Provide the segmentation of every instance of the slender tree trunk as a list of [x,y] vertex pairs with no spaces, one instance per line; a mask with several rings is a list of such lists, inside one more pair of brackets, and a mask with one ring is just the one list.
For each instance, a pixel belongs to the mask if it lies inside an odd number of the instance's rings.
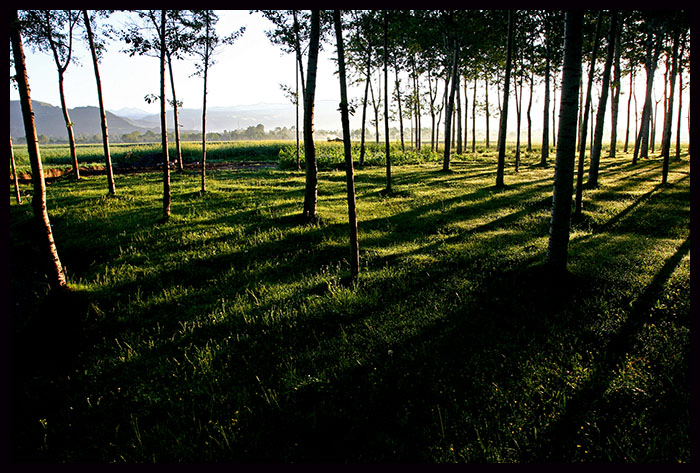
[[546,23],[545,53],[545,60],[544,83],[545,86],[544,95],[543,126],[541,155],[540,166],[546,166],[549,158],[549,135],[550,91],[550,35],[549,22]]
[[333,11],[334,18],[337,48],[341,102],[340,102],[346,172],[348,215],[350,234],[350,241],[351,253],[350,257],[351,277],[353,281],[357,280],[359,272],[359,250],[358,229],[355,192],[354,175],[351,146],[347,91],[344,56],[344,48],[342,36],[342,28],[339,9]]
[[318,173],[313,136],[313,121],[318,54],[319,50],[320,26],[320,10],[312,10],[307,75],[304,111],[304,143],[306,167],[306,180],[303,217],[308,221],[315,219],[317,215]]
[[375,97],[373,90],[372,84],[370,82],[370,93],[372,100],[372,104],[375,118],[374,122],[375,130],[375,141],[378,146],[379,144],[379,129],[378,116],[381,97],[378,101]]
[[160,57],[160,113],[163,165],[164,178],[163,181],[163,213],[162,222],[168,222],[171,212],[171,197],[170,182],[169,161],[166,113],[165,80],[166,44],[166,10],[161,10],[160,40],[161,44]]
[[203,60],[203,93],[202,116],[202,151],[201,174],[201,192],[206,193],[206,147],[207,143],[206,138],[206,130],[207,94],[208,68],[210,60],[209,40],[210,38],[210,26],[208,10],[204,10],[208,13],[206,14],[205,37],[205,48]]
[[677,28],[673,39],[672,62],[672,69],[670,77],[670,86],[668,106],[668,111],[665,115],[664,131],[661,146],[661,154],[663,158],[662,183],[667,184],[670,156],[671,129],[673,117],[673,99],[675,91],[675,81],[677,73],[678,54],[679,44],[679,32]]
[[366,120],[368,100],[368,94],[370,86],[371,80],[371,54],[368,50],[367,69],[364,96],[362,114],[362,118],[361,141],[360,150],[359,165],[361,168],[364,164],[365,148],[366,124]]
[[514,90],[516,102],[516,140],[515,163],[515,173],[519,172],[520,154],[520,139],[522,108],[522,75],[519,79],[519,84],[514,85]]
[[685,43],[685,31],[683,37],[681,44],[681,50],[678,59],[678,78],[679,84],[678,91],[679,89],[678,99],[679,103],[678,108],[677,128],[676,141],[676,151],[675,155],[674,160],[680,160],[681,150],[681,128],[682,94],[683,90],[682,83],[682,59],[684,51]]
[[401,149],[403,154],[405,152],[404,131],[402,109],[401,105],[402,99],[400,90],[399,73],[396,57],[394,59],[395,83],[395,87],[397,99],[398,113],[399,117],[400,135]]
[[556,132],[557,128],[556,117],[555,117],[557,109],[557,95],[556,78],[553,81],[553,91],[552,89],[553,94],[552,121],[551,130],[552,128],[552,147],[556,147],[557,145]]
[[507,119],[508,113],[508,101],[510,86],[513,41],[514,31],[514,10],[508,10],[508,33],[506,63],[504,89],[503,106],[501,116],[499,131],[498,161],[497,170],[496,187],[500,188],[504,187],[505,150],[506,144]]
[[66,102],[64,88],[64,74],[62,70],[59,70],[58,74],[59,78],[59,92],[63,116],[67,131],[69,142],[69,146],[74,174],[76,180],[80,180],[80,172],[77,158],[76,145],[74,136],[73,125],[70,118]]
[[488,77],[484,77],[485,85],[485,113],[486,117],[485,124],[485,146],[487,149],[490,147],[489,132],[490,112],[489,112],[488,89]]
[[455,96],[456,102],[456,140],[457,138],[456,147],[456,153],[461,155],[462,151],[462,118],[461,95],[459,87],[459,83],[462,81],[459,75],[456,77],[457,81]]
[[29,87],[17,10],[10,10],[10,38],[17,84],[22,112],[29,158],[32,171],[33,190],[32,206],[39,233],[41,249],[47,257],[49,272],[49,284],[52,289],[64,289],[68,288],[67,282],[54,240],[46,202],[46,190],[32,106]]
[[183,171],[184,167],[182,156],[179,126],[179,108],[177,100],[172,63],[171,54],[166,51],[172,97],[174,124],[178,171]]
[[465,151],[468,146],[468,126],[469,122],[468,121],[468,80],[465,74],[464,81],[464,108],[463,106],[464,114],[464,125],[463,129],[464,131],[463,140],[463,144]]
[[595,124],[594,141],[591,150],[591,154],[588,181],[587,184],[589,188],[594,188],[598,186],[598,179],[600,158],[602,150],[603,129],[608,93],[610,82],[610,75],[613,59],[615,47],[615,38],[617,29],[618,13],[615,9],[611,15],[611,20],[608,41],[608,45],[606,59],[604,67],[603,78]]
[[564,59],[561,92],[561,105],[558,136],[559,145],[557,149],[556,157],[552,210],[552,215],[550,223],[549,240],[546,258],[546,264],[555,276],[566,272],[571,215],[571,207],[574,167],[576,148],[577,97],[581,72],[582,40],[582,31],[583,13],[579,11],[567,11],[565,20]]
[[589,72],[586,99],[581,126],[581,132],[579,140],[579,152],[576,188],[576,194],[574,215],[579,216],[582,212],[582,199],[583,183],[584,163],[586,144],[586,138],[589,114],[589,109],[591,108],[592,96],[592,88],[594,76],[596,60],[602,22],[602,10],[598,12],[596,24],[596,30]]
[[631,104],[634,93],[634,68],[630,72],[630,91],[628,99],[627,108],[627,121],[625,137],[624,153],[628,152],[630,126],[631,112]]
[[[458,48],[456,38],[453,44],[453,53],[450,76],[447,80],[445,85],[446,87],[445,92],[446,96],[445,107],[445,146],[443,158],[443,171],[450,171],[450,160],[452,132],[451,128],[452,124],[452,118],[455,96],[456,84],[459,80],[458,75]],[[447,87],[450,80],[451,80],[451,85],[448,97],[447,93]]]
[[296,145],[296,159],[297,171],[301,171],[300,158],[300,142],[299,119],[299,104],[300,100],[299,93],[299,72],[298,67],[299,66],[295,65],[295,111],[296,127],[295,125]]
[[384,36],[384,84],[385,88],[384,93],[384,113],[385,135],[386,172],[386,191],[390,193],[392,189],[391,182],[391,162],[390,149],[389,126],[389,119],[388,106],[389,102],[388,87],[388,14],[385,9],[383,16]]
[[293,21],[294,32],[295,50],[295,54],[300,76],[301,81],[302,97],[304,105],[306,102],[305,96],[306,92],[306,83],[304,73],[303,63],[302,56],[302,52],[300,44],[299,33],[299,25],[297,15],[296,16],[297,11],[292,9]]
[[532,128],[531,111],[533,99],[534,91],[534,72],[531,72],[530,81],[530,91],[528,105],[526,113],[527,125],[527,132],[528,142],[527,151],[532,153]]
[[612,101],[611,106],[611,133],[610,150],[609,154],[611,158],[616,157],[617,137],[619,107],[619,103],[621,86],[620,55],[621,55],[620,36],[620,22],[618,17],[618,26],[615,32],[615,41],[613,67],[614,71],[613,80],[611,84]]
[[13,149],[12,139],[10,136],[10,157],[13,183],[14,183],[15,196],[17,204],[21,204],[21,197],[17,175],[16,171],[14,154]]
[[[645,98],[645,102],[642,111],[641,123],[637,137],[634,154],[636,159],[638,154],[640,158],[648,158],[649,148],[649,139],[651,115],[652,111],[651,109],[653,82],[656,66],[660,52],[663,35],[663,30],[654,31],[653,20],[649,27],[647,43],[647,54],[645,67],[647,76],[647,84]],[[654,34],[656,37],[656,45],[652,48]]]
[[105,158],[105,167],[107,175],[108,185],[108,192],[111,196],[116,194],[109,143],[105,109],[104,104],[97,55],[94,42],[92,30],[89,18],[86,10],[82,10],[85,25],[93,63],[97,89],[100,114],[101,125],[103,141],[103,147]]
[[[658,107],[659,101],[655,101],[653,110],[650,119],[650,126],[651,130],[649,140],[651,153],[654,153],[655,149],[655,144],[656,128],[658,113]],[[652,98],[653,102],[655,100]]]
[[472,153],[475,153],[475,139],[476,107],[476,102],[477,82],[477,78],[475,73],[474,84],[473,96],[472,105]]

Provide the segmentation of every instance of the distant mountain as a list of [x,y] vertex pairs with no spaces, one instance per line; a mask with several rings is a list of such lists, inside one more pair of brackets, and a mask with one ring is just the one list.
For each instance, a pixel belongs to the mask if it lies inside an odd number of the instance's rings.
[[[65,123],[60,107],[55,106],[39,101],[32,101],[35,118],[37,133],[48,137],[67,138],[67,133]],[[74,124],[74,133],[76,137],[83,136],[101,135],[101,123],[98,107],[77,107],[69,110],[70,119]],[[142,133],[146,132],[149,128],[141,126],[126,118],[120,117],[107,110],[106,115],[109,134],[113,136],[117,136],[135,131]],[[19,101],[10,101],[10,137],[24,137],[25,133]]]
[[[228,130],[243,129],[261,124],[269,131],[277,127],[291,128],[296,125],[295,108],[291,103],[258,104],[207,108],[207,131],[214,132]],[[109,134],[115,137],[135,131],[143,133],[150,129],[158,133],[160,126],[160,116],[135,109],[123,108],[114,112],[106,111]],[[47,103],[32,101],[38,134],[58,138],[66,138],[66,130],[61,108]],[[98,108],[89,106],[69,109],[70,117],[74,124],[74,132],[76,136],[89,136],[102,134]],[[318,101],[314,108],[315,130],[341,130],[340,115],[336,101]],[[182,131],[201,131],[201,109],[180,109],[178,117]],[[10,101],[10,136],[15,137],[24,137],[24,130],[19,101]],[[173,110],[167,109],[168,130],[174,129]],[[301,128],[303,121],[303,110],[301,107],[299,121]]]

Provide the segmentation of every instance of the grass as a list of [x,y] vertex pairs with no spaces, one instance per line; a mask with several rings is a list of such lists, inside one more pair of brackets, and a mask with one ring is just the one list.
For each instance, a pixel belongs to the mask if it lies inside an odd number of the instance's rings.
[[554,281],[542,269],[548,237],[553,167],[539,167],[536,153],[524,156],[519,174],[507,167],[505,189],[495,189],[495,153],[457,156],[451,173],[440,172],[440,163],[408,164],[393,168],[393,194],[384,193],[384,168],[371,166],[356,171],[361,263],[360,280],[349,285],[347,212],[343,170],[321,171],[319,178],[319,222],[301,225],[304,173],[290,170],[220,171],[210,173],[208,193],[200,196],[197,172],[172,173],[172,221],[160,225],[162,183],[159,173],[116,176],[117,197],[106,197],[105,177],[57,180],[48,186],[48,206],[59,252],[74,290],[63,297],[47,294],[31,232],[30,187],[23,185],[25,204],[10,203],[12,362],[13,374],[11,450],[14,461],[84,462],[245,461],[290,462],[690,462],[690,185],[688,159],[672,163],[668,186],[660,186],[661,160],[650,159],[633,166],[628,154],[602,160],[599,189],[584,191],[584,216],[572,225],[568,277]]

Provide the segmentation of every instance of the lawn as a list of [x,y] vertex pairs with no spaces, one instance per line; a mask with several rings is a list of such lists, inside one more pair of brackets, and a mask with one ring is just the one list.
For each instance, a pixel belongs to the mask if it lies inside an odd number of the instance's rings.
[[116,176],[117,196],[108,198],[105,176],[55,180],[47,186],[48,207],[58,250],[73,290],[65,295],[48,295],[33,237],[29,184],[22,184],[23,204],[10,200],[10,261],[12,362],[11,449],[13,461],[84,462],[249,461],[284,462],[690,462],[690,168],[688,156],[671,164],[668,186],[661,186],[661,160],[648,158],[633,166],[627,153],[601,160],[600,188],[584,191],[583,216],[572,224],[567,277],[553,280],[543,268],[547,248],[554,168],[538,166],[538,153],[524,153],[517,175],[509,153],[505,189],[495,189],[496,157],[493,151],[457,156],[448,174],[437,161],[393,167],[393,193],[386,194],[383,166],[356,169],[361,268],[358,282],[349,284],[349,243],[344,171],[329,166],[319,173],[318,222],[304,226],[298,218],[303,206],[304,172],[287,168],[210,172],[206,194],[200,194],[197,171],[172,172],[172,216],[168,224],[157,224],[162,212],[162,175],[157,173]]

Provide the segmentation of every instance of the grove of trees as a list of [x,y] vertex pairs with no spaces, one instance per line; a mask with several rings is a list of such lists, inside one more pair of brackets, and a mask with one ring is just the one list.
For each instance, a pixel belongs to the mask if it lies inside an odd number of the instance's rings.
[[[555,10],[393,10],[334,11],[256,10],[271,22],[268,39],[286,53],[295,55],[295,87],[281,84],[303,117],[303,125],[266,132],[262,126],[216,134],[219,139],[296,138],[298,164],[303,146],[305,189],[299,212],[307,222],[317,218],[318,182],[314,140],[314,106],[320,50],[336,48],[340,90],[346,95],[348,84],[362,85],[362,96],[341,98],[340,108],[348,174],[348,204],[351,208],[353,160],[363,167],[364,147],[371,134],[379,144],[382,126],[386,152],[386,192],[392,193],[390,139],[400,140],[402,150],[423,148],[427,129],[432,151],[443,153],[442,171],[449,171],[452,152],[464,153],[471,137],[471,152],[476,151],[476,122],[484,122],[486,149],[492,146],[488,121],[494,113],[500,120],[496,145],[498,156],[496,187],[508,186],[505,171],[507,133],[516,133],[515,173],[519,162],[521,124],[526,125],[527,151],[532,151],[532,107],[536,86],[544,86],[540,166],[549,166],[549,153],[556,149],[550,253],[551,264],[560,270],[566,267],[564,234],[568,235],[574,174],[576,178],[574,215],[581,215],[585,188],[598,186],[598,163],[607,156],[603,148],[604,131],[610,134],[609,156],[619,150],[618,138],[624,134],[624,152],[632,147],[632,163],[658,152],[664,157],[664,184],[670,159],[679,159],[684,90],[689,86],[690,62],[690,17],[686,10],[600,10],[571,13]],[[102,115],[102,138],[107,168],[111,170],[108,130],[104,116],[98,64],[104,50],[120,42],[124,52],[133,55],[149,55],[159,58],[159,93],[146,99],[160,104],[163,168],[163,222],[170,217],[170,200],[168,140],[176,140],[178,169],[183,169],[179,143],[183,138],[177,125],[178,103],[172,61],[194,60],[203,82],[201,189],[205,192],[206,132],[207,70],[214,64],[213,53],[244,34],[244,28],[222,33],[213,29],[218,16],[211,10],[130,10],[131,24],[119,31],[92,32],[93,25],[107,23],[112,11],[58,10],[14,10],[10,22],[14,76],[21,98],[37,196],[43,192],[38,145],[40,140],[30,119],[32,113],[21,48],[26,45],[54,56],[75,177],[80,178],[75,149],[75,139],[63,91],[66,69],[71,66],[73,42],[84,38],[90,44]],[[56,285],[66,285],[48,225],[47,249],[56,263]],[[359,132],[351,132],[346,118],[357,113],[363,118]],[[176,124],[173,137],[167,129],[166,105],[171,104]],[[348,157],[350,140],[360,135],[360,155]],[[518,129],[508,130],[512,94]],[[37,214],[48,224],[46,209],[35,199]],[[229,68],[233,82],[239,65],[221,63],[218,67]],[[132,134],[119,137],[123,141],[140,141],[144,135]],[[663,70],[663,98],[654,95]],[[590,160],[587,184],[583,180],[587,149]],[[635,89],[643,80],[645,95],[637,98]],[[108,177],[109,194],[116,193],[111,172]],[[496,105],[488,90],[497,86]],[[662,135],[660,144],[654,143],[657,129]],[[622,95],[627,94],[627,107],[621,107]],[[579,157],[575,174],[572,153]],[[398,129],[389,127],[389,121],[398,122]],[[355,230],[353,252],[357,250],[357,235]]]

